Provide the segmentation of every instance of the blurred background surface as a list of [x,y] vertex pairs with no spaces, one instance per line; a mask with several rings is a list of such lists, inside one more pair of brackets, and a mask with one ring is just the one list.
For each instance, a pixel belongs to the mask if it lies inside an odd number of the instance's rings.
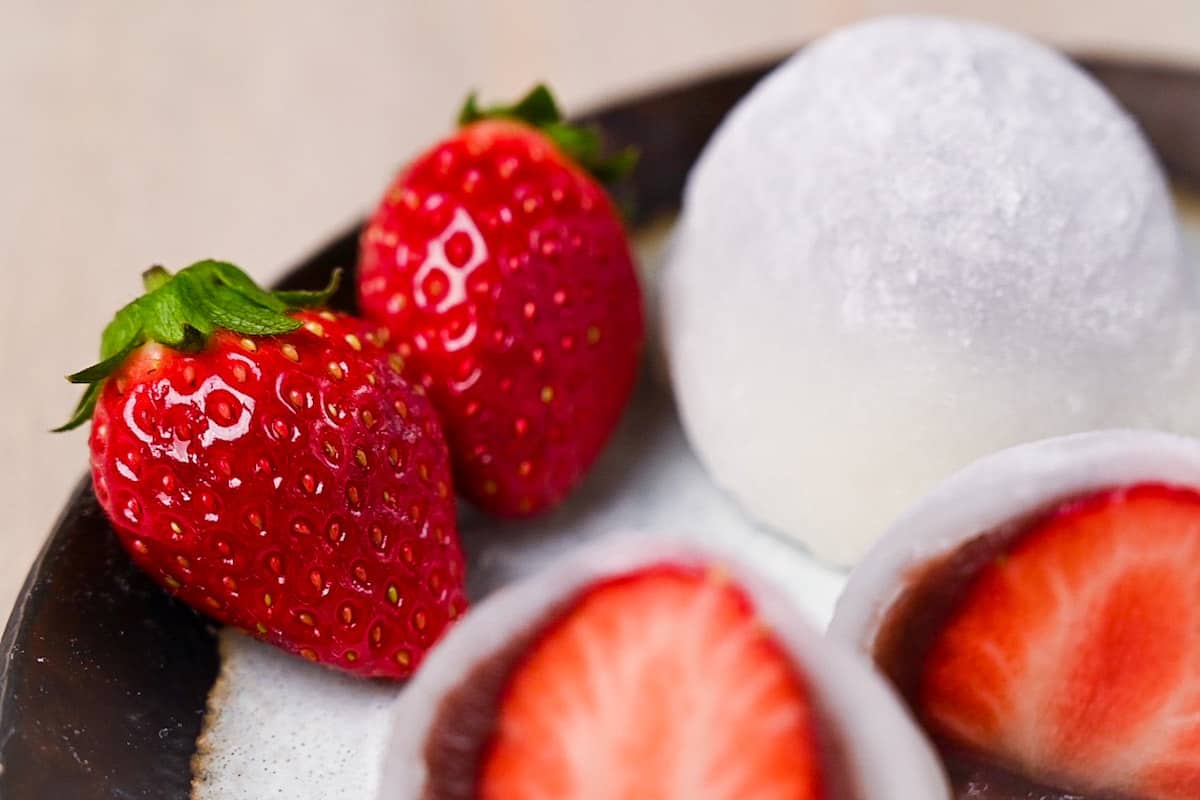
[[45,432],[65,419],[77,396],[61,376],[94,360],[100,331],[114,310],[138,292],[140,271],[154,262],[177,268],[210,255],[237,262],[262,281],[273,277],[369,209],[396,167],[447,127],[468,89],[479,89],[487,99],[509,99],[540,79],[551,81],[569,111],[692,76],[787,51],[819,32],[867,16],[908,10],[947,13],[994,21],[1077,51],[1200,65],[1200,0],[1100,3],[1088,0],[948,0],[900,3],[887,0],[438,0],[361,0],[340,4],[276,0],[247,3],[132,0],[120,3],[0,1],[0,265],[7,288],[0,296],[0,409],[0,504],[6,516],[0,543],[0,620],[4,618],[61,505],[86,466],[86,432],[52,436]]

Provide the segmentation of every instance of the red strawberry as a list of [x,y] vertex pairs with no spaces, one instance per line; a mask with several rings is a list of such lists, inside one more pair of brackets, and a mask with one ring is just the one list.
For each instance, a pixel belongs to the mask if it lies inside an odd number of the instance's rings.
[[599,163],[596,133],[564,125],[549,93],[541,86],[516,106],[480,112],[470,100],[461,119],[464,127],[412,162],[394,182],[361,237],[359,288],[363,313],[387,326],[441,413],[455,465],[458,488],[483,509],[505,516],[534,514],[558,503],[580,481],[608,439],[628,399],[636,377],[643,332],[641,297],[624,229],[604,189],[582,167],[611,171],[613,163]]
[[501,697],[495,729],[480,772],[481,800],[601,797],[612,800],[742,800],[813,800],[824,797],[820,749],[812,700],[805,683],[759,620],[745,595],[715,573],[663,565],[591,586],[522,656]]
[[1173,800],[1200,797],[1200,494],[1187,490],[1148,485],[1106,492],[1067,504],[1016,540],[1004,557],[986,566],[962,597],[925,661],[919,696],[920,712],[934,731],[953,742],[988,755],[1029,778],[1073,792]]
[[367,676],[406,677],[446,625],[464,609],[464,564],[457,537],[447,450],[438,422],[426,399],[402,380],[400,359],[380,347],[385,334],[349,316],[323,311],[288,311],[325,300],[319,293],[266,293],[232,265],[202,261],[172,276],[159,268],[147,273],[147,294],[122,309],[105,331],[101,363],[71,378],[91,384],[69,428],[92,418],[91,456],[95,494],[134,561],[176,596],[205,613],[306,658]]

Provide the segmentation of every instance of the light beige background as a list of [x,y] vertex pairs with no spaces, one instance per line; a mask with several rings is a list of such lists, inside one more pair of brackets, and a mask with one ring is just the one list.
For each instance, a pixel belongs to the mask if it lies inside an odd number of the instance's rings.
[[400,162],[444,129],[468,87],[502,99],[547,77],[571,109],[791,47],[812,34],[869,14],[916,9],[957,13],[998,21],[1073,47],[1200,63],[1200,0],[1143,0],[1121,4],[1085,0],[946,0],[903,4],[886,0],[410,0],[334,2],[27,2],[0,1],[0,267],[6,286],[0,297],[0,357],[2,361],[0,436],[0,620],[4,617],[61,504],[85,467],[85,433],[52,436],[44,432],[65,418],[77,395],[60,377],[92,359],[103,323],[137,291],[139,271],[152,263],[181,266],[208,255],[233,260],[268,280],[366,210]]

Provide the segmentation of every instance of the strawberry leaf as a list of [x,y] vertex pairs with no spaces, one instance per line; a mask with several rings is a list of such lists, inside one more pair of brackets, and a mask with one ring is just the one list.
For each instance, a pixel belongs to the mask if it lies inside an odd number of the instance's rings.
[[300,308],[324,305],[336,290],[340,280],[340,271],[336,271],[326,289],[315,291],[270,292],[261,288],[239,268],[227,262],[205,260],[191,265],[173,275],[161,266],[152,267],[143,274],[145,293],[118,311],[101,336],[100,361],[67,377],[70,382],[88,385],[70,419],[55,431],[71,430],[90,419],[103,384],[139,346],[151,341],[181,350],[200,350],[215,331],[226,330],[248,336],[277,335],[297,329],[301,324],[287,312]]
[[206,317],[215,327],[252,335],[268,335],[281,334],[295,329],[298,323],[285,313],[265,307],[226,286],[214,286],[196,292],[197,300]]
[[128,350],[144,341],[144,314],[139,306],[130,309],[129,313],[117,315],[106,327],[102,335],[100,359],[106,360],[116,354]]
[[131,342],[126,348],[103,360],[91,366],[67,376],[67,380],[72,383],[90,385],[101,381],[117,369],[127,356],[136,348],[137,344]]
[[459,125],[464,126],[483,119],[500,118],[519,120],[539,129],[564,120],[553,95],[545,84],[538,84],[516,103],[511,105],[495,105],[482,110],[478,105],[476,93],[472,92],[466,100],[458,118]]
[[546,85],[538,84],[515,104],[480,108],[475,92],[469,95],[458,116],[459,125],[464,126],[486,119],[507,119],[524,123],[538,130],[551,140],[562,153],[574,161],[603,185],[609,186],[628,175],[636,164],[638,155],[635,148],[628,147],[610,155],[604,153],[602,132],[595,126],[582,126],[565,121],[556,101]]
[[95,404],[99,396],[103,383],[97,382],[88,386],[76,407],[70,419],[62,425],[51,430],[54,432],[65,432],[76,428],[91,419]]
[[202,262],[206,269],[196,274],[212,278],[215,284],[224,285],[265,308],[281,312],[286,311],[289,306],[272,293],[263,289],[256,284],[245,273],[235,266],[226,262],[212,261]]
[[290,308],[296,308],[319,307],[327,305],[339,289],[343,276],[343,269],[339,267],[333,270],[328,284],[320,290],[284,290],[272,292],[272,296],[286,304]]

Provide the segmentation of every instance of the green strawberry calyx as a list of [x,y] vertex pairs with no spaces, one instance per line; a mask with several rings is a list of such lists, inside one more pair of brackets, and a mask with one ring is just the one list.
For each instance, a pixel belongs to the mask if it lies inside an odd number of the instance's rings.
[[291,310],[325,305],[336,291],[341,279],[341,270],[335,271],[328,285],[319,291],[268,291],[261,288],[241,269],[228,262],[205,260],[193,264],[173,274],[161,266],[154,266],[143,273],[144,294],[120,309],[102,333],[99,362],[66,377],[69,382],[88,386],[70,418],[54,432],[72,430],[90,419],[104,383],[136,348],[148,342],[156,342],[181,351],[197,351],[203,348],[211,334],[218,330],[226,330],[249,336],[266,336],[287,333],[300,327],[301,323],[286,313]]
[[475,93],[469,94],[458,116],[458,125],[463,126],[487,119],[506,119],[522,122],[536,129],[552,141],[560,151],[577,163],[603,185],[609,185],[627,176],[636,165],[638,154],[636,148],[627,147],[611,154],[605,154],[603,137],[597,126],[572,124],[565,120],[553,95],[546,85],[538,84],[515,104],[480,107]]

